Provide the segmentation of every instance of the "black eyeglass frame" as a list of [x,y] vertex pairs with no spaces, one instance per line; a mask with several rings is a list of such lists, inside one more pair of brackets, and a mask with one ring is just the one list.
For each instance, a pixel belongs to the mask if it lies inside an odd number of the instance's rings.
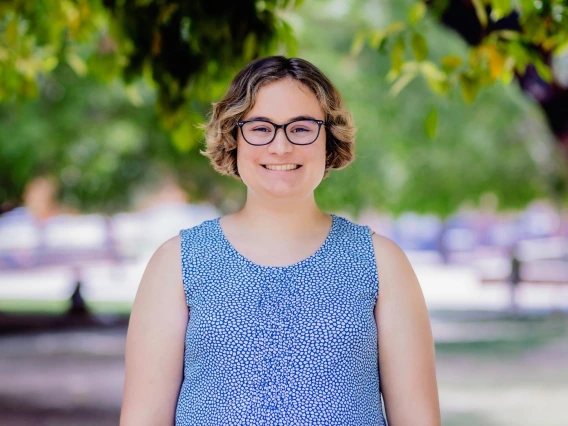
[[[321,131],[322,124],[325,127],[327,123],[323,120],[309,119],[298,119],[282,124],[277,124],[272,122],[268,120],[263,120],[256,119],[250,120],[240,121],[236,123],[236,126],[240,127],[242,136],[245,141],[251,145],[256,146],[262,146],[267,145],[273,142],[279,129],[282,128],[287,139],[292,144],[301,146],[313,144],[318,138]],[[318,131],[316,136],[312,142],[308,143],[296,143],[290,140],[286,130],[288,125],[301,121],[310,121],[314,122],[318,124]],[[246,138],[244,134],[243,125],[250,122],[264,122],[273,125],[275,129],[274,134],[271,140],[263,144],[254,144],[249,142]]]

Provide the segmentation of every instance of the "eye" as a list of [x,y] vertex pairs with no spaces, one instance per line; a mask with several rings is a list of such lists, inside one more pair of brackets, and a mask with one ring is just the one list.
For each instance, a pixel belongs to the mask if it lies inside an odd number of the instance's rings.
[[253,127],[251,130],[255,132],[271,132],[272,130],[269,126],[263,125],[260,125]]
[[291,134],[308,136],[308,134],[318,132],[318,124],[311,120],[299,120],[290,124],[289,131]]
[[297,125],[299,126],[294,126],[291,130],[291,132],[296,133],[300,133],[309,132],[313,131],[311,129],[305,126]]

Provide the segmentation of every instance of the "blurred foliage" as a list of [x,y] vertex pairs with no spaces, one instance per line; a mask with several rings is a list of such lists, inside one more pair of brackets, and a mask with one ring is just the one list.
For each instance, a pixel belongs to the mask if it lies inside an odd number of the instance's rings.
[[[202,136],[196,125],[203,122],[212,100],[219,98],[235,73],[253,58],[274,52],[282,45],[290,55],[294,52],[295,40],[288,24],[277,16],[280,10],[299,4],[298,0],[245,1],[230,3],[215,1],[184,1],[42,0],[31,2],[8,0],[0,3],[0,184],[0,204],[20,202],[26,182],[35,175],[52,174],[61,182],[61,197],[64,202],[84,210],[115,210],[129,205],[135,188],[142,186],[168,169],[173,169],[192,198],[221,198],[220,186],[231,186],[235,183],[219,183],[220,179],[208,170],[207,160],[198,154],[198,142]],[[148,107],[148,102],[155,103],[158,116]],[[153,97],[148,88],[158,94]]]
[[282,44],[293,51],[295,41],[288,24],[277,16],[279,11],[297,4],[298,0],[276,0],[227,2],[211,0],[206,1],[142,0],[133,1],[111,0],[40,0],[32,2],[9,0],[0,2],[0,102],[19,97],[32,97],[38,95],[40,78],[55,69],[59,64],[66,63],[81,77],[91,73],[108,82],[121,76],[128,85],[141,76],[158,89],[157,106],[165,127],[174,132],[174,141],[180,150],[186,150],[199,138],[192,125],[200,120],[199,112],[206,110],[211,100],[219,97],[234,74],[252,59],[273,52]]
[[165,177],[171,176],[177,180],[193,201],[207,199],[218,205],[222,202],[224,193],[232,191],[239,183],[232,179],[227,179],[213,171],[208,159],[198,153],[202,147],[197,143],[181,152],[172,140],[175,135],[163,129],[153,106],[157,95],[141,81],[135,84],[136,98],[132,99],[132,86],[125,86],[119,79],[107,84],[92,76],[79,77],[68,64],[61,64],[51,73],[42,78],[38,98],[0,103],[0,205],[8,201],[20,203],[28,180],[36,176],[52,176],[60,184],[58,199],[65,204],[86,212],[99,212],[112,213],[134,207],[139,196],[159,188]]
[[[422,77],[433,92],[446,97],[454,87],[458,87],[465,102],[471,103],[476,99],[481,89],[498,83],[507,84],[516,78],[527,94],[540,103],[546,115],[550,126],[558,141],[563,144],[568,159],[568,124],[566,118],[568,111],[568,66],[561,64],[561,58],[568,58],[568,2],[564,0],[413,0],[411,4],[404,2],[397,15],[386,25],[370,27],[359,32],[352,45],[352,53],[357,54],[365,44],[390,57],[390,69],[387,76],[393,94],[399,93],[415,78]],[[439,49],[434,40],[428,36],[430,28],[441,23],[455,31],[470,47],[460,53],[450,49]],[[431,129],[435,120],[430,114],[426,120]]]
[[[396,96],[392,96],[392,85],[384,79],[391,67],[389,54],[377,55],[375,50],[365,47],[356,55],[350,55],[353,44],[353,36],[366,28],[378,27],[397,20],[405,10],[399,3],[356,0],[347,3],[316,1],[308,3],[290,19],[300,39],[300,55],[313,62],[327,73],[338,86],[354,116],[357,128],[357,160],[344,170],[330,175],[316,191],[321,206],[325,208],[347,210],[354,214],[368,207],[397,214],[408,210],[449,215],[462,206],[478,207],[482,200],[495,199],[500,210],[522,208],[534,198],[560,196],[567,202],[566,190],[558,195],[554,187],[558,181],[565,182],[568,176],[540,111],[515,85],[496,85],[490,90],[481,90],[477,100],[473,105],[463,101],[458,90],[451,90],[446,98],[432,95],[428,87],[414,80]],[[433,56],[449,50],[458,55],[466,55],[468,47],[456,37],[449,37],[447,30],[436,24],[429,29],[429,43]],[[436,123],[436,115],[442,118]]]
[[[243,201],[246,189],[239,181],[218,175],[199,152],[204,140],[194,124],[204,121],[211,100],[219,99],[232,75],[251,58],[276,47],[281,40],[291,55],[297,43],[298,53],[324,70],[341,90],[358,126],[357,161],[342,171],[332,173],[315,192],[322,209],[347,210],[355,214],[368,207],[397,214],[409,210],[447,215],[465,204],[475,206],[490,193],[495,194],[500,209],[521,208],[533,199],[561,193],[558,182],[565,181],[541,113],[513,86],[496,85],[492,90],[479,90],[475,104],[462,103],[458,90],[448,90],[449,99],[432,96],[426,87],[412,80],[392,85],[383,79],[391,69],[393,54],[378,55],[361,39],[357,57],[352,54],[354,35],[396,22],[389,28],[397,34],[409,8],[399,2],[377,2],[373,0],[316,0],[284,13],[276,12],[292,2],[254,2],[224,7],[218,3],[149,1],[117,2],[39,0],[33,4],[14,1],[0,3],[0,183],[0,205],[8,199],[19,203],[26,183],[32,176],[54,175],[61,184],[60,199],[85,211],[111,212],[131,207],[139,191],[146,191],[166,175],[173,175],[194,201],[207,199],[225,211],[236,209]],[[274,32],[262,39],[231,37],[214,33],[229,13],[236,14],[249,3],[255,4],[253,22],[269,13]],[[460,59],[468,56],[468,47],[438,25],[429,24],[428,38],[411,37],[410,45],[421,58],[426,44],[429,58],[442,58],[449,52]],[[187,21],[181,17],[191,13],[211,13],[210,20]],[[175,32],[179,37],[173,57],[163,46]],[[182,42],[186,29],[198,43],[192,47]],[[406,46],[395,55],[404,70]],[[240,48],[228,48],[236,40],[241,40]],[[429,18],[421,16],[422,26]],[[291,38],[293,28],[297,41]]]
[[[407,9],[407,15],[383,28],[372,28],[359,33],[352,46],[354,54],[359,52],[365,42],[372,48],[390,54],[390,70],[387,78],[393,85],[393,91],[398,92],[414,78],[421,76],[435,93],[447,95],[452,85],[459,85],[464,101],[473,102],[480,88],[498,82],[511,83],[515,73],[524,74],[528,65],[534,66],[542,79],[547,82],[553,81],[552,63],[548,55],[560,55],[568,53],[568,3],[564,0],[535,1],[531,0],[478,0],[462,1],[463,6],[453,6],[453,0],[416,1]],[[433,24],[426,14],[429,7],[436,20],[454,25],[449,13],[460,14],[462,20],[456,29],[472,47],[460,55],[448,50],[446,55],[429,59],[431,45],[424,35]],[[469,8],[474,16],[468,16]]]

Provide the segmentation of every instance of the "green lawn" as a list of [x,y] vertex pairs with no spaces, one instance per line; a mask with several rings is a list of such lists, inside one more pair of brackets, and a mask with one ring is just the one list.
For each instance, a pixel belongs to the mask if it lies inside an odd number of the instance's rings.
[[[28,314],[57,314],[66,312],[69,307],[69,300],[63,300],[0,300],[0,312]],[[123,302],[86,302],[90,312],[97,313],[128,314],[131,309],[131,303]]]

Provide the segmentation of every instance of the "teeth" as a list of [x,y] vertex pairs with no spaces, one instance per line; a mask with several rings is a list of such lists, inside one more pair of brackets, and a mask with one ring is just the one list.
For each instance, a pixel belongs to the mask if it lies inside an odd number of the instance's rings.
[[288,164],[284,165],[265,165],[266,168],[270,170],[278,170],[282,171],[287,170],[291,170],[295,169],[299,167],[299,165],[293,164]]

